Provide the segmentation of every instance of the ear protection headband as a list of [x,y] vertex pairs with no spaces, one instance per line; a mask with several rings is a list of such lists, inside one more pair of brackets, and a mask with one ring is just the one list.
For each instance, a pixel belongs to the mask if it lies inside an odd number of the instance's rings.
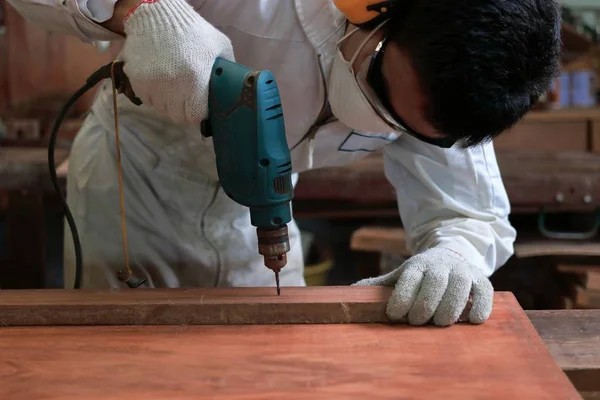
[[364,28],[377,24],[385,19],[390,14],[394,7],[398,6],[402,0],[389,0],[385,1],[381,0],[333,0],[334,5],[342,12],[351,23],[359,27]]

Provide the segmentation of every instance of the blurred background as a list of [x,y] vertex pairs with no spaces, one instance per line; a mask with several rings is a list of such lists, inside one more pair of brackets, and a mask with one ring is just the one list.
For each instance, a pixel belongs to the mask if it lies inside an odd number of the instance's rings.
[[[511,131],[495,141],[498,160],[512,207],[511,219],[518,232],[515,256],[491,278],[497,290],[512,291],[525,309],[600,308],[600,103],[600,44],[600,0],[563,0],[563,51],[562,74],[533,111]],[[0,289],[62,288],[63,215],[59,201],[51,186],[47,163],[48,136],[57,113],[68,98],[97,67],[115,59],[122,44],[98,42],[93,47],[74,38],[47,32],[23,20],[4,0],[0,0]],[[397,266],[410,255],[406,247],[393,189],[383,175],[381,153],[372,153],[363,161],[349,166],[311,171],[301,175],[293,204],[295,216],[303,232],[306,261],[306,278],[309,285],[346,285],[362,278],[383,273]],[[56,151],[61,183],[64,189],[69,148],[94,95],[90,93],[76,105],[62,129]]]

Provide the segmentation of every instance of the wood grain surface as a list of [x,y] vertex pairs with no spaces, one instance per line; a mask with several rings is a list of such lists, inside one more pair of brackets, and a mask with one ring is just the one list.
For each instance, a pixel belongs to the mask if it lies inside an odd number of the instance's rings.
[[277,296],[275,288],[144,289],[132,290],[128,289],[107,291],[85,290],[28,290],[0,291],[0,326],[31,325],[171,325],[188,324],[192,325],[219,324],[347,323],[387,322],[384,309],[392,288],[378,287],[282,287],[281,296]]
[[[525,234],[516,239],[515,247],[515,257],[522,258],[548,256],[600,256],[600,243],[597,241],[583,241],[529,238]],[[410,257],[411,253],[407,248],[404,228],[387,226],[365,226],[358,229],[352,234],[350,246],[352,250],[358,251],[382,253],[386,253],[398,256]]]
[[369,324],[198,326],[131,326],[0,327],[0,398],[13,400],[130,399],[311,399],[545,399],[568,400],[581,398],[566,376],[555,363],[522,309],[511,295],[499,295],[491,318],[483,325],[458,324],[448,328],[412,327],[405,325]]
[[[514,213],[538,212],[541,206],[548,211],[593,211],[600,203],[600,154],[587,152],[549,152],[525,150],[513,151],[497,151],[498,163]],[[383,169],[383,157],[381,152],[376,152],[355,163],[348,165],[325,168],[303,172],[300,176],[294,196],[296,201],[335,201],[359,205],[374,205],[395,203],[396,197],[395,190],[385,177]],[[557,196],[560,192],[563,196],[562,201],[558,203]],[[587,196],[591,196],[591,202],[587,203],[583,200]]]
[[568,376],[578,390],[585,392],[600,392],[600,309],[596,310],[563,310],[541,311],[530,311],[526,313],[535,327],[555,361]]
[[7,7],[6,0],[0,0],[0,111],[4,110],[9,105],[9,83],[8,68],[9,64],[7,54],[8,56],[8,40],[6,32],[6,9]]
[[[372,323],[389,322],[384,311],[392,289],[387,287],[283,287],[281,296],[277,296],[274,288],[238,288],[114,290],[110,291],[46,289],[34,290],[0,290],[0,326],[85,325],[191,325],[286,324],[308,323],[312,324],[355,323]],[[458,322],[462,322],[467,319],[470,308],[469,302]],[[505,293],[498,293],[497,297],[510,295]]]

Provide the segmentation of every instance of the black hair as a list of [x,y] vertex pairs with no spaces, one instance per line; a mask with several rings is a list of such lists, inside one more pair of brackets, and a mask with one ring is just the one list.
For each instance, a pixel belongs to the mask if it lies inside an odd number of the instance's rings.
[[540,96],[546,92],[559,73],[561,19],[560,8],[556,0],[409,0],[407,8],[401,7],[388,23],[391,27],[389,39],[403,50],[407,51],[415,69],[426,98],[425,118],[438,132],[457,139],[465,147],[488,141],[512,127],[531,109]]

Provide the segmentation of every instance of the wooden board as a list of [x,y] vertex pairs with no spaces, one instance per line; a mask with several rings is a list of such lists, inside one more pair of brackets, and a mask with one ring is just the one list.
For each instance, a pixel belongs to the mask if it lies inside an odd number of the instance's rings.
[[598,118],[598,120],[593,121],[592,126],[592,139],[591,137],[592,152],[596,153],[600,153],[600,118]]
[[589,122],[583,118],[572,122],[554,121],[525,121],[518,124],[511,130],[494,139],[494,143],[495,149],[499,151],[516,150],[526,150],[555,152],[574,151],[589,151]]
[[553,310],[551,311],[526,311],[528,316],[556,362],[567,375],[579,391],[586,392],[600,392],[600,310]]
[[[386,253],[398,256],[410,256],[411,254],[406,247],[406,236],[405,232],[402,228],[392,227],[366,226],[356,230],[353,234],[351,239],[350,248],[355,251],[361,251],[382,253]],[[523,238],[519,236],[515,244],[515,257],[522,258],[548,256],[600,256],[600,242],[584,241],[577,241],[546,239],[533,239]]]
[[573,256],[582,256],[593,257],[600,256],[600,243],[592,241],[575,241],[563,240],[541,239],[539,240],[531,240],[523,241],[515,246],[515,255],[520,258],[548,256],[560,256],[564,257]]
[[[497,157],[499,166],[510,201],[513,212],[537,212],[542,206],[548,210],[565,211],[591,211],[600,204],[600,155],[588,152],[545,152],[523,151],[497,151]],[[396,201],[396,192],[384,176],[382,154],[378,152],[350,165],[313,170],[302,173],[295,191],[295,201],[323,201],[332,200],[354,204],[389,204]],[[561,201],[556,200],[560,193]]]
[[[44,148],[38,148],[4,147],[0,149],[0,191],[16,190],[54,191],[51,183],[48,165],[48,150]],[[55,161],[57,167],[68,158],[69,152],[67,149],[55,149]]]
[[582,308],[600,309],[600,290],[586,289],[578,286],[576,296],[576,304]]
[[5,0],[0,0],[0,111],[4,110],[8,106],[9,100],[9,96],[8,89],[9,85],[8,66],[8,43],[6,31],[6,11],[7,5]]
[[[281,296],[277,296],[274,288],[233,288],[117,290],[111,291],[46,289],[36,290],[10,290],[0,291],[0,326],[81,325],[191,325],[280,324],[308,323],[312,324],[335,323],[377,323],[388,322],[385,312],[386,303],[392,289],[388,287],[342,287],[282,287]],[[466,318],[468,305],[462,318]],[[500,297],[507,295],[499,293]]]
[[407,249],[405,229],[392,227],[365,226],[355,230],[351,237],[350,248],[356,251],[363,251],[381,253],[385,253],[397,256],[407,257],[412,255],[412,252]]
[[491,318],[483,325],[458,324],[448,328],[412,327],[405,325],[369,324],[198,326],[142,326],[10,327],[0,328],[0,398],[13,400],[50,399],[195,399],[371,399],[545,399],[568,400],[581,398],[552,358],[525,314],[512,295],[499,294]]
[[524,123],[542,122],[549,123],[578,122],[594,120],[600,120],[600,107],[593,107],[591,108],[570,108],[554,110],[533,111],[526,114],[522,121]]

